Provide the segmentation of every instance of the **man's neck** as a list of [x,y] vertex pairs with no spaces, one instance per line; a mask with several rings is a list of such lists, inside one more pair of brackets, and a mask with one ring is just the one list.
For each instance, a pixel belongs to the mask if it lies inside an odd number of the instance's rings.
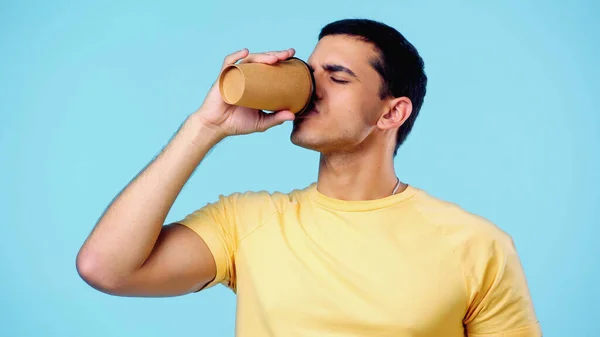
[[[387,154],[373,152],[367,155],[363,153],[349,153],[330,155],[321,154],[319,168],[317,188],[320,193],[332,198],[351,201],[360,200],[372,200],[384,198],[393,194],[394,189],[398,182],[394,167],[393,158]],[[402,192],[406,187],[401,181],[396,193]]]

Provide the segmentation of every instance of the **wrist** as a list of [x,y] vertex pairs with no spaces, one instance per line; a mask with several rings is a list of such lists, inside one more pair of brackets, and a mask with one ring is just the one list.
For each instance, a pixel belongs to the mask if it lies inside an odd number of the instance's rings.
[[215,145],[224,139],[227,135],[221,130],[216,126],[210,124],[201,116],[199,112],[195,112],[188,117],[183,126],[182,129],[184,129],[189,136],[193,143],[198,144],[206,144]]

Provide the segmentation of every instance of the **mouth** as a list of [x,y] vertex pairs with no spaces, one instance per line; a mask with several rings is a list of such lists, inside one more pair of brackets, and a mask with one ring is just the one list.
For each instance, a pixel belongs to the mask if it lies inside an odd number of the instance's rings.
[[297,116],[297,118],[301,118],[314,117],[314,116],[319,114],[319,112],[317,108],[316,107],[312,107],[311,109]]

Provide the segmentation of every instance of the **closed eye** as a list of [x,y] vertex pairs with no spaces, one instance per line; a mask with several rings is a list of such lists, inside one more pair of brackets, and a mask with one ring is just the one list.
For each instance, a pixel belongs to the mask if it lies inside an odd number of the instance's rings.
[[333,77],[330,77],[332,81],[333,81],[337,83],[342,84],[349,83],[349,81],[337,79]]

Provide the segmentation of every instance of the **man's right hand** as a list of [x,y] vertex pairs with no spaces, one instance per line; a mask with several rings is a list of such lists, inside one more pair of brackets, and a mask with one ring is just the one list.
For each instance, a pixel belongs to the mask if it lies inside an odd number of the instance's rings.
[[[199,290],[216,276],[216,264],[208,247],[201,237],[188,228],[177,224],[163,226],[167,215],[177,196],[197,166],[216,142],[227,136],[261,131],[295,118],[291,111],[281,111],[268,114],[262,111],[229,105],[223,102],[216,83],[211,89],[201,107],[190,117],[160,154],[136,177],[124,189],[113,201],[102,216],[80,249],[76,261],[78,272],[85,281],[99,290],[116,295],[131,296],[173,296]],[[294,50],[250,55],[245,49],[226,57],[223,67],[240,61],[273,64],[293,56]]]
[[[294,119],[295,115],[289,111],[280,111],[269,113],[259,110],[231,105],[225,102],[222,98],[219,91],[217,82],[212,87],[208,93],[202,106],[193,114],[203,125],[213,130],[221,137],[236,135],[248,134],[256,132],[262,132],[272,127]],[[295,53],[294,49],[255,54],[249,54],[248,49],[244,49],[227,56],[224,61],[221,70],[230,65],[238,62],[243,63],[256,62],[254,63],[274,64],[292,57]]]

